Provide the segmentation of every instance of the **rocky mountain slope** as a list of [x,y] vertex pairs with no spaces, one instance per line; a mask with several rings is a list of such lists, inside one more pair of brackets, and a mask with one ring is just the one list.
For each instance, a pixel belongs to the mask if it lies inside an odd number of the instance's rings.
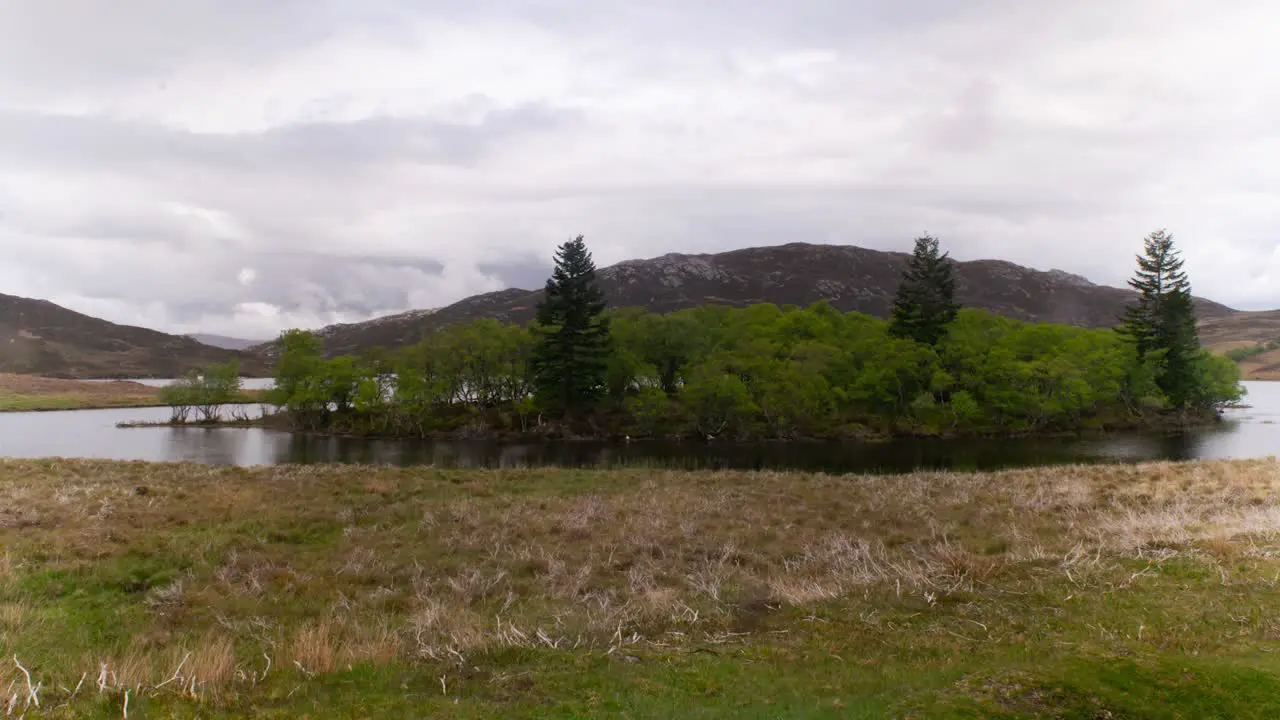
[[75,312],[50,302],[0,294],[0,372],[36,374],[68,378],[176,377],[192,369],[239,357],[245,374],[264,374],[269,368],[260,356],[207,346],[188,337],[172,335],[144,328],[116,324]]
[[[889,313],[895,288],[908,257],[905,253],[877,251],[856,247],[797,243],[701,255],[670,254],[651,259],[627,261],[599,270],[599,282],[612,307],[642,306],[661,313],[708,303],[741,306],[763,302],[804,306],[826,298],[838,309],[886,317]],[[1084,278],[1059,271],[1039,271],[996,259],[957,263],[958,296],[963,305],[984,308],[1019,319],[1098,327],[1113,327],[1134,294],[1126,289],[1097,285]],[[444,308],[393,315],[367,322],[328,327],[320,331],[329,354],[356,353],[372,347],[394,347],[414,342],[430,331],[453,323],[488,317],[523,323],[533,318],[542,291],[511,289],[471,297]],[[1199,299],[1198,310],[1203,319],[1229,316],[1236,311],[1214,302]]]

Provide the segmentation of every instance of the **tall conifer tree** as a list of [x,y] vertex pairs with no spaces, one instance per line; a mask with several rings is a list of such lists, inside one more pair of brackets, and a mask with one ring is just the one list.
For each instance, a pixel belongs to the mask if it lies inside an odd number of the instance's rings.
[[603,393],[609,341],[609,326],[602,314],[606,306],[603,294],[595,282],[595,266],[583,237],[579,236],[559,246],[555,258],[555,268],[545,287],[544,297],[537,311],[538,339],[532,361],[537,397],[542,406],[555,411],[576,412],[589,409]]
[[960,306],[955,301],[955,285],[951,261],[946,253],[941,253],[937,238],[927,235],[916,239],[913,253],[899,283],[893,304],[890,331],[896,337],[909,338],[926,345],[935,346],[945,334],[947,325],[956,318]]
[[1138,270],[1128,284],[1139,293],[1137,300],[1126,310],[1121,331],[1133,339],[1140,357],[1145,358],[1152,353],[1161,353],[1156,379],[1158,385],[1170,403],[1177,408],[1185,408],[1196,400],[1200,383],[1196,361],[1200,348],[1190,282],[1183,268],[1183,262],[1170,234],[1163,230],[1157,230],[1144,239],[1144,253],[1137,257]]

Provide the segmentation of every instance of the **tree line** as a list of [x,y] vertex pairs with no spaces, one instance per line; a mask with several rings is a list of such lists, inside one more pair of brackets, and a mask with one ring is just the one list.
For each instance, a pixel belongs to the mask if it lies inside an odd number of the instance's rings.
[[607,310],[584,239],[580,236],[560,246],[535,320],[524,327],[487,319],[445,327],[402,349],[326,359],[318,336],[298,329],[282,334],[272,402],[281,408],[278,418],[299,429],[394,436],[515,433],[762,438],[880,436],[893,434],[1008,433],[1145,425],[1205,416],[1242,396],[1237,366],[1199,348],[1189,284],[1170,236],[1160,231],[1148,237],[1132,284],[1140,296],[1116,330],[1022,322],[956,304],[952,262],[932,236],[919,238],[899,285],[889,321],[819,303],[806,308],[760,304],[742,308],[709,305],[661,315],[637,308]]
[[[226,362],[209,366],[202,372],[193,370],[175,382],[160,388],[160,400],[171,409],[170,423],[186,423],[193,420],[199,423],[214,423],[224,419],[222,415],[223,407],[239,405],[254,399],[242,390],[239,361],[233,359]],[[236,419],[248,419],[244,412],[238,409],[232,412]]]

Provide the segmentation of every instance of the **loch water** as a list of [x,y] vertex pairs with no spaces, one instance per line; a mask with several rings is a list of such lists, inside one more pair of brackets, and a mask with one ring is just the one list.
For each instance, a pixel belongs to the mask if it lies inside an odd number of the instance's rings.
[[[118,422],[165,421],[170,413],[166,408],[0,413],[0,456],[31,458],[53,457],[192,462],[231,465],[256,465],[290,463],[348,463],[502,468],[539,466],[598,467],[630,466],[681,469],[765,469],[818,471],[831,473],[906,472],[921,469],[975,470],[1080,463],[1271,457],[1280,454],[1280,383],[1247,382],[1246,408],[1227,410],[1221,423],[1181,434],[1130,432],[1089,436],[943,440],[903,439],[884,443],[830,442],[632,441],[505,442],[482,440],[395,440],[334,437],[299,434],[261,428],[118,428]],[[256,405],[242,409],[256,413]]]

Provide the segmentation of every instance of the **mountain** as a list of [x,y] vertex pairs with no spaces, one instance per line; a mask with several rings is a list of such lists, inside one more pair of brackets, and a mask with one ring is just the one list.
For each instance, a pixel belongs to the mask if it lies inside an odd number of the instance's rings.
[[218,348],[230,350],[244,350],[261,344],[262,340],[251,340],[212,334],[193,333],[186,336],[202,344]]
[[246,375],[264,375],[269,368],[260,356],[208,346],[188,337],[172,335],[144,328],[115,324],[66,309],[51,302],[0,294],[0,372],[35,374],[67,378],[177,377],[191,369],[239,358]]
[[[897,284],[908,257],[906,253],[878,251],[858,247],[794,243],[699,255],[670,254],[650,259],[625,261],[598,271],[598,281],[612,307],[641,306],[661,313],[708,303],[742,306],[764,302],[805,306],[826,298],[835,308],[888,317]],[[960,303],[1028,321],[1046,321],[1090,327],[1113,327],[1135,294],[1130,290],[1094,284],[1082,277],[1057,270],[1039,271],[996,259],[956,263],[957,290]],[[355,353],[373,347],[393,347],[414,342],[424,334],[445,325],[487,317],[521,323],[532,319],[542,291],[510,289],[468,298],[452,305],[429,311],[413,311],[366,322],[327,327],[320,331],[329,354]],[[1224,317],[1237,312],[1218,303],[1197,299],[1197,309],[1202,318]],[[259,346],[270,354],[269,346]]]

